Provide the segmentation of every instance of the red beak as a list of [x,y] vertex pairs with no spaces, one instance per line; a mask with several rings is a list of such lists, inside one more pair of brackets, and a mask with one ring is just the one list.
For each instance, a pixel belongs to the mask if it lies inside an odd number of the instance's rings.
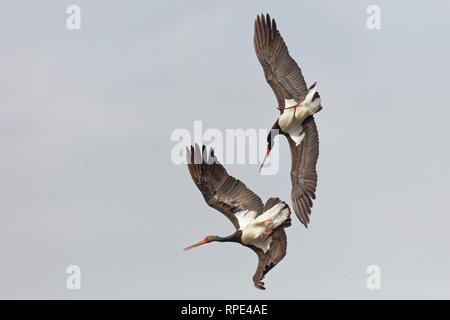
[[270,149],[267,149],[265,157],[260,167],[259,172],[260,172],[268,156],[270,152]]
[[193,245],[183,249],[185,251],[187,251],[191,249],[204,244],[207,243],[206,239],[203,240]]

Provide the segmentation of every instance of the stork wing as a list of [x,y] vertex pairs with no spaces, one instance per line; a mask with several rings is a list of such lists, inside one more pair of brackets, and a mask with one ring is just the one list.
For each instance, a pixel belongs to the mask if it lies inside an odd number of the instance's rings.
[[278,229],[273,232],[271,236],[272,240],[269,250],[265,254],[261,249],[251,246],[250,247],[255,251],[258,256],[258,264],[257,269],[253,277],[254,284],[256,288],[264,290],[265,289],[264,284],[262,280],[269,271],[279,262],[283,259],[286,253],[287,242],[287,238],[284,229]]
[[293,208],[297,216],[305,227],[307,227],[310,220],[311,208],[313,205],[312,199],[315,199],[315,194],[317,183],[317,178],[316,165],[319,153],[319,142],[317,128],[313,116],[309,116],[303,123],[303,131],[305,135],[303,140],[297,147],[293,140],[287,135],[291,151],[292,159],[291,175],[292,189],[291,195]]
[[[262,280],[267,273],[279,262],[283,259],[286,253],[287,242],[287,238],[285,233],[284,228],[289,227],[291,224],[290,216],[282,225],[275,229],[273,233],[270,235],[271,239],[269,250],[265,253],[261,249],[251,245],[248,246],[257,254],[258,258],[258,264],[257,269],[253,277],[254,284],[256,288],[264,290],[265,289],[264,284]],[[264,211],[269,209],[281,201],[277,198],[270,198],[266,203],[264,207]]]
[[240,211],[249,210],[256,211],[258,215],[262,213],[263,205],[261,200],[256,194],[246,187],[246,185],[228,174],[224,167],[218,162],[214,155],[214,151],[207,152],[205,145],[201,151],[197,144],[196,147],[192,146],[187,151],[188,168],[193,180],[201,192],[208,205],[216,209],[222,213],[232,222],[236,229],[240,228],[238,220],[234,214]]
[[299,102],[307,93],[307,87],[300,68],[289,54],[287,47],[282,37],[277,29],[275,20],[270,18],[268,13],[266,18],[262,15],[257,17],[255,22],[254,41],[254,46],[256,54],[263,68],[266,79],[269,84],[272,88],[280,106],[285,106],[285,99],[294,99]]

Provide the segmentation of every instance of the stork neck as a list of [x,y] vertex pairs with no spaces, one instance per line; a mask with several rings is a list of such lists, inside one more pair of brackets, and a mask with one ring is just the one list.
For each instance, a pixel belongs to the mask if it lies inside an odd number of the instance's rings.
[[215,241],[222,242],[238,242],[240,231],[237,231],[231,235],[224,237],[219,237],[217,235]]
[[282,134],[284,133],[281,128],[279,124],[279,121],[277,120],[272,127],[269,132],[267,138],[268,145],[268,149],[271,150],[274,144],[274,139],[277,135]]
[[274,134],[278,134],[282,133],[282,130],[279,124],[279,119],[277,119],[277,120],[272,127],[271,130],[278,130],[278,133],[274,132]]

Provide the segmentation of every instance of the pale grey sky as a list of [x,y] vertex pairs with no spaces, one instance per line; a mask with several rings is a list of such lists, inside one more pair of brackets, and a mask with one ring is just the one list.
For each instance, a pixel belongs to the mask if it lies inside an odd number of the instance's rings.
[[[172,1],[165,4],[146,1],[41,1],[5,1],[0,4],[0,149],[0,298],[208,298],[212,299],[409,298],[450,298],[449,206],[450,151],[448,147],[450,107],[449,68],[449,2],[389,1],[250,1],[242,2],[196,1]],[[230,221],[204,203],[185,166],[176,166],[170,161],[171,133],[176,128],[192,129],[195,120],[202,120],[204,128],[270,128],[276,118],[276,101],[252,49],[253,21],[258,13],[272,13],[291,53],[301,67],[307,83],[318,82],[324,108],[316,117],[320,135],[319,180],[310,229],[305,230],[296,219],[288,230],[288,252],[286,258],[265,277],[266,291],[255,290],[251,278],[258,262],[255,254],[248,249],[234,244],[212,244],[187,252],[180,250],[210,234],[227,235],[234,231]],[[225,168],[265,199],[273,195],[290,202],[290,159],[287,141],[279,139],[282,166],[277,176],[259,176],[258,165],[232,165]],[[81,6],[82,30],[70,31],[66,28],[66,7],[72,3]],[[82,290],[73,291],[66,289],[66,268],[73,263],[82,269]],[[373,291],[366,289],[366,266],[378,264],[382,271],[382,289]],[[381,7],[381,30],[366,29],[366,8],[373,3]]]

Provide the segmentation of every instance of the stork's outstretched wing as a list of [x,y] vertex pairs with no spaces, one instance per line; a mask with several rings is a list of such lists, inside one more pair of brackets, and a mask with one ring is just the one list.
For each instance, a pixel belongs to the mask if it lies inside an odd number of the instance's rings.
[[200,146],[196,145],[191,147],[187,151],[188,168],[193,180],[201,192],[208,205],[216,209],[222,213],[232,222],[236,229],[239,229],[239,222],[235,215],[238,211],[249,210],[256,211],[258,215],[262,213],[263,208],[263,204],[260,198],[240,181],[229,175],[225,169],[217,160],[212,149],[209,153],[204,145],[200,151]]
[[299,102],[306,94],[308,90],[300,68],[289,54],[287,47],[277,28],[275,20],[270,18],[269,14],[265,16],[261,14],[261,16],[257,16],[255,23],[254,38],[254,46],[256,54],[263,68],[266,79],[269,84],[272,88],[277,99],[280,107],[285,106],[285,99],[294,99]]
[[309,116],[303,123],[303,131],[305,135],[302,142],[297,147],[295,142],[287,135],[291,151],[292,158],[291,175],[292,188],[291,195],[293,208],[297,216],[306,228],[310,220],[311,208],[313,205],[312,199],[315,199],[315,194],[317,183],[317,178],[316,165],[319,153],[319,142],[317,128],[313,116]]
[[[252,246],[248,246],[255,251],[258,257],[258,264],[257,269],[253,277],[254,284],[256,288],[264,290],[265,289],[264,284],[262,280],[267,273],[279,262],[283,259],[286,253],[287,243],[287,238],[285,233],[284,228],[288,227],[292,224],[289,217],[279,228],[275,229],[271,236],[271,241],[270,245],[269,250],[265,253],[259,248]],[[281,201],[277,198],[270,198],[264,207],[264,211],[269,209],[276,204]]]

